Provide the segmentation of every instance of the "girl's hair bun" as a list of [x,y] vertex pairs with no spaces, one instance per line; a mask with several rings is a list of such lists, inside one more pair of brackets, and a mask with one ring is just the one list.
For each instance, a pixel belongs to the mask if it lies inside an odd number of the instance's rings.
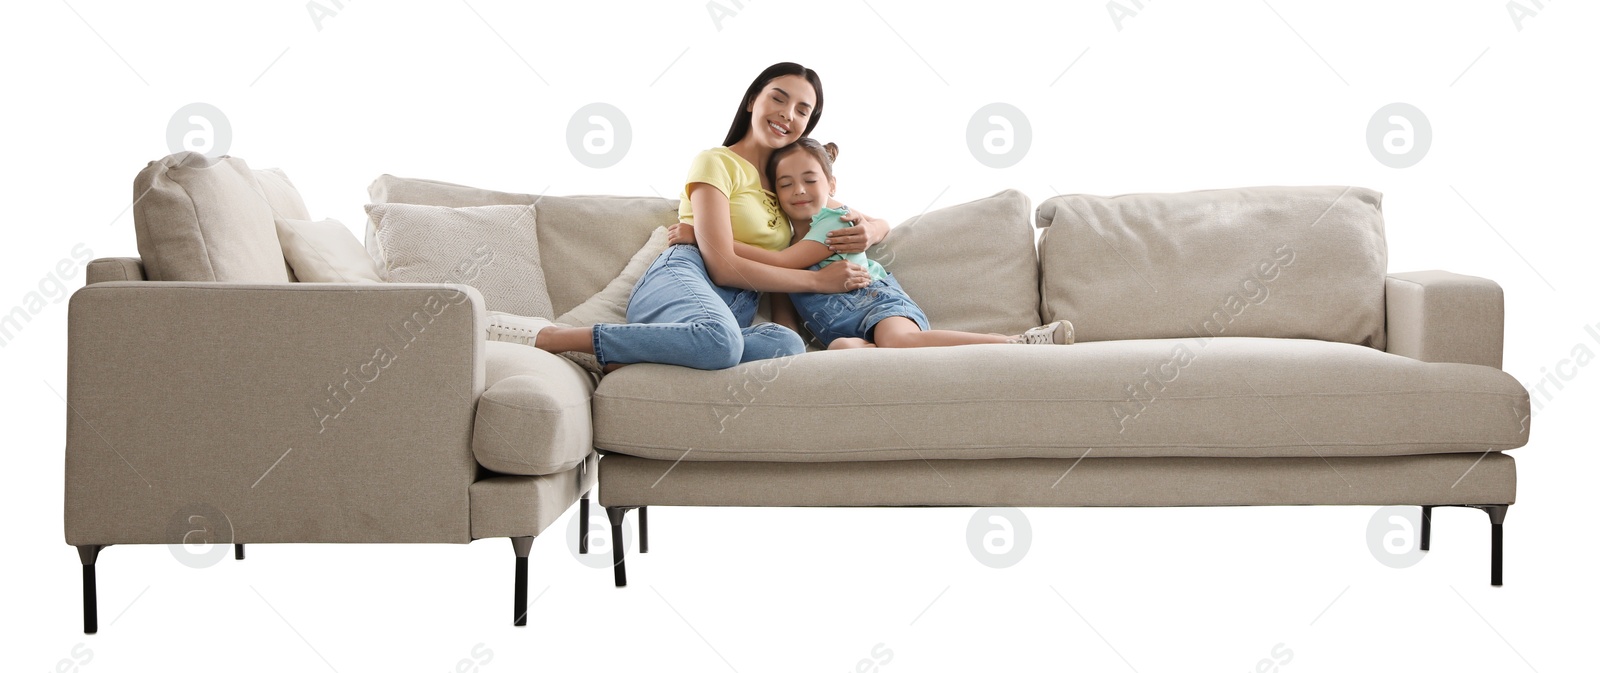
[[838,146],[832,142],[824,144],[824,149],[829,156],[830,160],[836,160],[838,155]]

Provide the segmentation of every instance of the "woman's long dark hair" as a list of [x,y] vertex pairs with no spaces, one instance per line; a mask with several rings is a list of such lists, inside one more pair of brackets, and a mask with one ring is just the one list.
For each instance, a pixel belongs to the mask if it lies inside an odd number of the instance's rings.
[[746,109],[771,81],[779,77],[790,75],[803,76],[812,86],[816,95],[816,102],[810,113],[806,127],[799,137],[807,137],[822,116],[824,99],[820,76],[814,71],[792,62],[781,62],[767,68],[750,84],[741,101],[723,146],[731,146],[740,140],[751,130],[753,112]]

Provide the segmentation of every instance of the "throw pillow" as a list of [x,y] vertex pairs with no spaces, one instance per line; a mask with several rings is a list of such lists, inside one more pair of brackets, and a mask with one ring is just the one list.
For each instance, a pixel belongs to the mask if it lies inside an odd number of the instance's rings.
[[382,278],[360,243],[342,223],[330,218],[317,222],[300,219],[288,219],[278,218],[275,223],[285,259],[289,262],[296,278],[302,282],[382,282]]
[[456,208],[393,203],[366,206],[385,265],[381,272],[387,282],[450,282],[471,285],[482,293],[487,309],[550,319],[554,314],[542,270],[532,208],[520,205],[503,205]]
[[[678,200],[654,197],[516,194],[435,181],[382,175],[368,188],[372,203],[404,203],[457,207],[520,204],[533,204],[549,295],[556,311],[563,314],[604,288],[656,228],[677,222]],[[373,256],[381,260],[381,250],[371,249]]]

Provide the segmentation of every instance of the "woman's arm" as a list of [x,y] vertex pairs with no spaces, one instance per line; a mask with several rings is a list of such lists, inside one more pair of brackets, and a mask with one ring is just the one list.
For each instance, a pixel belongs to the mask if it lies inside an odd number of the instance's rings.
[[[885,220],[869,216],[854,210],[840,218],[844,221],[856,223],[855,227],[836,229],[828,234],[828,247],[834,252],[849,254],[849,253],[864,252],[868,247],[882,242],[889,232],[889,225]],[[843,205],[830,196],[828,206],[837,209]]]
[[[817,272],[783,268],[739,257],[735,252],[729,203],[726,195],[707,183],[691,183],[690,198],[697,225],[695,236],[712,282],[718,285],[770,292],[799,292],[836,293],[864,287],[870,283],[870,276],[862,266],[846,263],[832,264]],[[836,266],[848,266],[835,271]]]

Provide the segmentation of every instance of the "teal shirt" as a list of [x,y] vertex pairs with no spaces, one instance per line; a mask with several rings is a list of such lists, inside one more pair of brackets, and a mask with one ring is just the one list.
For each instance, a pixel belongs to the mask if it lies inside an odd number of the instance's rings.
[[[813,217],[808,234],[802,239],[827,244],[827,234],[835,230],[853,226],[841,220],[840,216],[849,213],[848,207],[834,209],[825,206]],[[885,269],[875,260],[868,259],[864,253],[852,253],[848,254],[836,253],[819,263],[818,268],[826,266],[834,261],[845,260],[867,268],[873,280],[881,280],[887,276]]]

